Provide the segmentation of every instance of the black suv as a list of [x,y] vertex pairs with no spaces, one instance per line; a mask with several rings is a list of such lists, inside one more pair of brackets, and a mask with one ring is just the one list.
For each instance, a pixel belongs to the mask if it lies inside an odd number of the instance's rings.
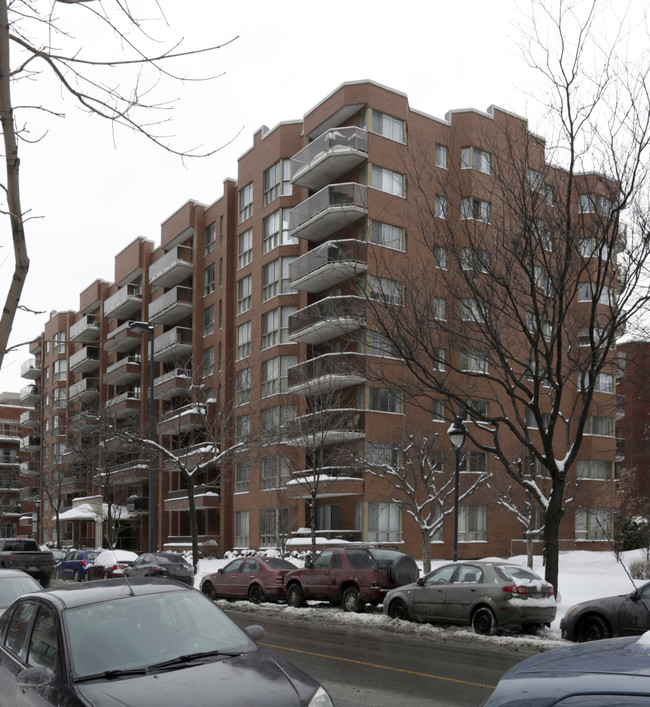
[[333,603],[341,603],[345,611],[361,611],[366,603],[376,605],[382,602],[389,589],[413,582],[418,578],[419,570],[413,558],[398,549],[378,547],[343,546],[325,549],[312,561],[306,562],[304,569],[297,569],[286,574],[284,581],[285,594],[288,605],[295,607],[305,606],[306,599],[327,600]]

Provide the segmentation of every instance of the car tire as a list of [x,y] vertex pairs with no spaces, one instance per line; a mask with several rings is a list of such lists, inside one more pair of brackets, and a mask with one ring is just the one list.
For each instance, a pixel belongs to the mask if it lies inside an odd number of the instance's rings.
[[495,635],[498,630],[498,625],[496,617],[493,611],[488,607],[479,607],[474,613],[472,617],[472,627],[477,634],[484,635]]
[[419,575],[419,569],[414,559],[408,555],[400,555],[389,567],[388,575],[389,581],[398,586],[411,583],[416,581]]
[[612,634],[610,627],[603,617],[593,614],[585,617],[581,620],[578,626],[577,635],[578,642],[586,642],[610,638]]
[[293,583],[287,588],[286,595],[286,600],[288,605],[296,608],[300,608],[306,606],[306,601],[302,589],[298,583]]
[[61,576],[59,570],[57,570],[59,569],[55,570],[53,574],[53,578],[56,580],[60,580],[61,578]]
[[48,587],[50,583],[51,579],[51,575],[39,575],[38,580],[41,585],[44,589]]
[[84,574],[83,579],[84,582],[88,582],[91,581],[90,574],[87,570]]
[[526,623],[521,626],[523,634],[530,635],[534,635],[542,628],[542,624],[536,623]]
[[248,590],[248,601],[254,604],[260,604],[264,599],[264,595],[261,587],[257,584],[252,584]]
[[102,579],[108,579],[108,574],[105,572],[103,572],[102,575]]
[[209,581],[205,581],[201,586],[201,590],[204,595],[213,601],[215,598],[215,593],[213,584]]
[[81,581],[81,577],[80,573],[78,569],[75,569],[73,575],[73,581],[75,582],[79,582]]
[[388,611],[388,616],[392,619],[396,619],[405,621],[409,620],[408,611],[406,604],[403,600],[398,598],[392,601],[389,606]]
[[359,590],[355,587],[349,587],[344,590],[342,597],[342,607],[345,612],[354,612],[358,613],[364,610],[365,603],[360,598]]

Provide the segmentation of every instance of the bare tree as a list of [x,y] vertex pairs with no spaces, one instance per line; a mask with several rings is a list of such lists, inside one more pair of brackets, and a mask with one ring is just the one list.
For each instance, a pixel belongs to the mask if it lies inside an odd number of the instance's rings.
[[[180,42],[160,43],[148,33],[149,22],[135,15],[128,4],[95,0],[58,0],[45,6],[37,0],[0,0],[0,123],[3,133],[6,176],[3,186],[6,202],[1,212],[9,218],[13,242],[14,270],[0,318],[0,366],[5,353],[17,309],[21,306],[21,297],[29,266],[25,224],[29,220],[21,202],[19,144],[21,140],[33,142],[43,139],[44,135],[35,137],[29,132],[26,115],[37,113],[48,118],[64,117],[57,105],[15,105],[12,89],[19,82],[37,83],[45,96],[47,86],[54,84],[64,98],[83,111],[139,134],[180,158],[205,156],[217,151],[177,147],[165,132],[173,104],[168,98],[157,97],[168,83],[181,83],[189,78],[173,72],[174,62],[193,54],[211,52],[221,47],[183,48]],[[111,56],[99,59],[96,40],[108,31]],[[85,19],[89,35],[72,36],[70,27],[78,18],[78,14]],[[151,3],[157,16],[163,15],[159,3]],[[149,10],[139,7],[143,14]]]

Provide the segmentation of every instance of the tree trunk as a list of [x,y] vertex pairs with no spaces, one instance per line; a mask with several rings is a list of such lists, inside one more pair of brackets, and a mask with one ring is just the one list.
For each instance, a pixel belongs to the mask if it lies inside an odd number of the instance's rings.
[[421,528],[422,542],[422,551],[423,573],[428,574],[431,570],[430,534],[426,528]]
[[310,517],[311,545],[312,560],[317,552],[316,520],[316,513],[315,508],[317,492],[312,488],[311,498],[309,507]]
[[529,528],[526,532],[527,557],[527,563],[529,568],[532,569],[534,561],[533,540],[533,533]]
[[544,537],[545,539],[545,557],[546,561],[545,570],[545,579],[553,586],[557,596],[559,567],[559,527],[564,514],[562,506],[562,501],[564,494],[564,481],[554,480],[549,504],[546,510],[545,517]]
[[194,481],[192,475],[186,475],[186,487],[187,487],[191,534],[192,542],[192,561],[195,573],[197,572],[199,560],[198,535],[198,529],[194,493]]

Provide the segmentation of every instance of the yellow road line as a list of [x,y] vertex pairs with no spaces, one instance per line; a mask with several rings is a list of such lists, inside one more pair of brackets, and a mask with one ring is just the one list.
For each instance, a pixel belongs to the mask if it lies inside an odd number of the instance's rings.
[[444,681],[446,681],[493,690],[495,686],[458,679],[413,671],[351,659],[292,648],[259,642],[262,645],[269,648],[282,650],[307,655],[350,663],[412,675]]

